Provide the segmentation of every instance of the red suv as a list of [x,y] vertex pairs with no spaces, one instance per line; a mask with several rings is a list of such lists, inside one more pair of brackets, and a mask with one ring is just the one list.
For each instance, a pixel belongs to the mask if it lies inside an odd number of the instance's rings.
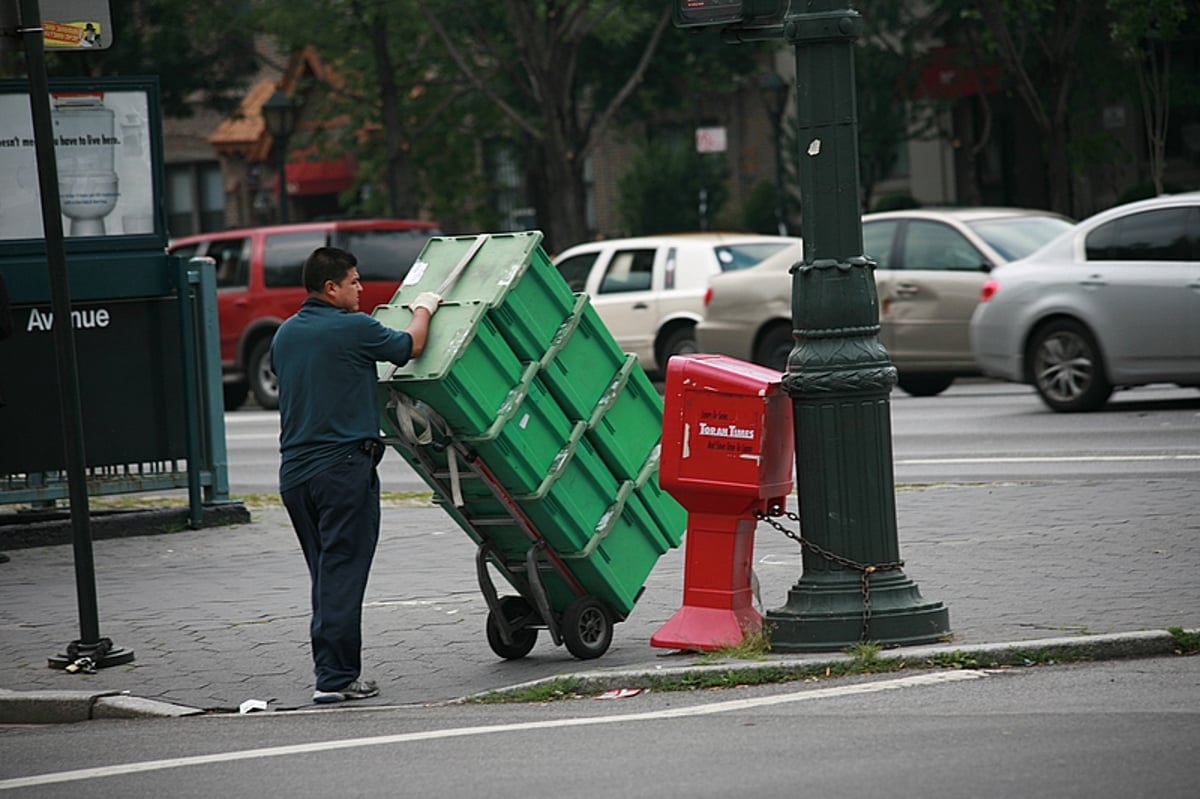
[[336,246],[354,253],[364,288],[360,305],[366,312],[391,299],[429,237],[442,235],[436,223],[416,220],[371,219],[327,221],[229,230],[179,238],[170,244],[169,252],[186,257],[211,257],[216,263],[220,345],[226,410],[238,409],[252,391],[258,404],[265,409],[278,408],[278,386],[269,361],[270,342],[280,324],[298,309],[306,295],[302,282],[302,265],[309,254],[319,246]]

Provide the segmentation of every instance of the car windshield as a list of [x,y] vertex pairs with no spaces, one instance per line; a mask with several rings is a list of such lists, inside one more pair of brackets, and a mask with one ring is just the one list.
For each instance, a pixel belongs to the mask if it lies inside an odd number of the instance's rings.
[[767,257],[782,250],[789,244],[785,241],[779,242],[762,242],[735,244],[722,244],[713,248],[722,271],[732,271],[744,269],[754,266]]
[[1003,257],[1010,261],[1025,257],[1055,238],[1063,232],[1073,227],[1073,223],[1064,218],[1051,216],[1027,216],[975,221],[967,223],[975,232]]

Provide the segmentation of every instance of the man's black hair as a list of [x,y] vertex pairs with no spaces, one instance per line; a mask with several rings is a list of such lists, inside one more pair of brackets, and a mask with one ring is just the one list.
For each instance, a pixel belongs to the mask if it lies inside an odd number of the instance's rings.
[[313,251],[303,265],[303,283],[306,290],[313,293],[322,293],[326,280],[332,280],[335,284],[340,283],[351,269],[357,267],[357,259],[352,253],[335,247],[321,247]]

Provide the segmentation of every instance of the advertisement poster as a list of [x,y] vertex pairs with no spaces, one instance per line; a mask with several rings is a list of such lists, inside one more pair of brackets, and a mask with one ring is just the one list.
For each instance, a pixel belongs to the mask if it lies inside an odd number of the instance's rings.
[[[146,91],[74,91],[52,92],[50,102],[64,235],[70,238],[154,233],[153,175],[149,107]],[[0,240],[44,238],[37,165],[29,96],[19,93],[0,94]]]
[[109,3],[105,0],[41,0],[39,7],[44,35],[44,44],[47,49],[107,49],[112,41]]

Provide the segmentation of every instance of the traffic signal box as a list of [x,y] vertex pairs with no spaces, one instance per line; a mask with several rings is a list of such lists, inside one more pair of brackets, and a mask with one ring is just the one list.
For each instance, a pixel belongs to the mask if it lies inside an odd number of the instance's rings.
[[782,508],[791,492],[794,448],[791,400],[781,388],[782,373],[717,354],[676,356],[668,364],[664,401],[660,485],[688,511],[683,606],[652,636],[651,645],[669,648],[712,650],[739,643],[750,633],[761,631],[761,616],[752,604],[751,571],[756,512]]

